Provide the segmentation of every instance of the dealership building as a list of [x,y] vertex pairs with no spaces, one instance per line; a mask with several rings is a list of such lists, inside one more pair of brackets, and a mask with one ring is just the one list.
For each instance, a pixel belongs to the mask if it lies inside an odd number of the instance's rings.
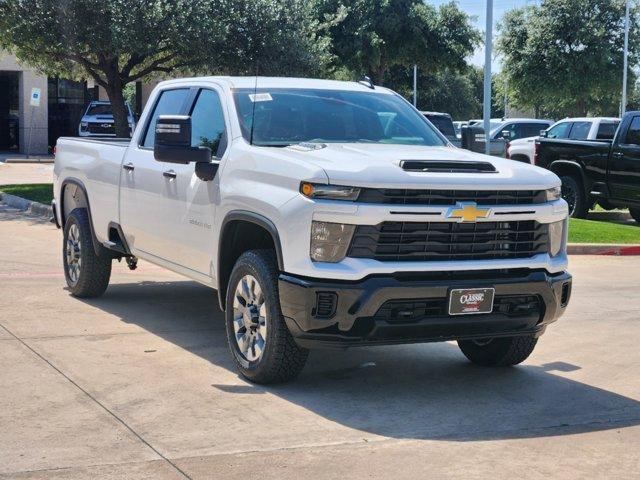
[[[59,136],[77,136],[79,121],[91,100],[107,100],[106,92],[91,81],[75,81],[54,77],[48,77],[27,66],[23,65],[12,55],[6,52],[0,51],[0,154],[15,153],[36,155],[50,153]],[[139,114],[153,86],[137,83],[134,111]],[[39,95],[35,101],[31,98],[34,92]]]

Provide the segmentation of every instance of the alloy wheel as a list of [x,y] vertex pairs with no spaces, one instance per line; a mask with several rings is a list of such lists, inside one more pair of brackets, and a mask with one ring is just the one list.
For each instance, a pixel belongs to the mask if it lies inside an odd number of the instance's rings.
[[65,250],[67,269],[67,273],[70,281],[74,284],[78,282],[80,274],[81,264],[81,247],[80,232],[78,226],[74,223],[69,228]]
[[267,339],[267,323],[265,298],[260,285],[256,278],[251,275],[245,275],[238,283],[234,294],[233,311],[234,318],[233,323],[236,343],[240,353],[248,362],[256,362],[263,356]]

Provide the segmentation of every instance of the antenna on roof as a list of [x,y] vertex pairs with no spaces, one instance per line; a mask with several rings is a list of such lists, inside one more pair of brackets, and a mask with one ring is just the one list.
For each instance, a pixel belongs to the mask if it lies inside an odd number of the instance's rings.
[[358,81],[356,82],[363,85],[373,90],[375,87],[370,77],[366,75],[362,75]]

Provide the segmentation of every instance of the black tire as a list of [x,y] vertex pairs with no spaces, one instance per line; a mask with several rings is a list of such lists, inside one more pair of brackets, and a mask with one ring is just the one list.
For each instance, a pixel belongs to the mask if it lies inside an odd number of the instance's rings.
[[640,224],[640,208],[629,208],[629,210],[630,214],[635,221]]
[[459,340],[458,344],[463,353],[469,360],[477,365],[491,367],[510,366],[518,364],[527,359],[534,349],[537,342],[537,338],[533,336],[519,336],[515,337],[502,337],[483,340]]
[[569,216],[575,218],[586,218],[589,210],[592,204],[587,197],[587,195],[581,181],[572,175],[560,176],[562,183],[562,196],[569,205]]
[[97,255],[94,246],[88,213],[85,208],[77,208],[72,211],[66,220],[64,228],[63,245],[62,249],[65,278],[70,291],[75,297],[88,298],[101,296],[108,287],[111,273],[112,261],[111,257],[107,255]]
[[[279,303],[278,284],[278,272],[275,252],[268,250],[250,250],[240,256],[233,268],[228,285],[226,296],[226,310],[225,315],[228,344],[237,368],[244,377],[255,383],[266,384],[285,382],[296,377],[304,367],[309,351],[298,346],[286,326]],[[242,281],[252,278],[257,281],[260,293],[253,299],[236,294]],[[246,350],[247,356],[241,351],[241,346],[251,345],[252,340],[254,346]],[[257,352],[255,348],[258,343],[262,345],[260,357],[256,358]],[[246,314],[236,323],[235,317],[242,311]],[[266,338],[262,339],[262,324],[266,331]],[[243,336],[243,332],[250,332],[248,337]],[[251,313],[247,313],[249,308],[254,308]],[[248,322],[246,318],[254,318]],[[252,328],[246,327],[247,322]],[[234,304],[236,298],[240,299]],[[259,313],[254,307],[259,308]]]

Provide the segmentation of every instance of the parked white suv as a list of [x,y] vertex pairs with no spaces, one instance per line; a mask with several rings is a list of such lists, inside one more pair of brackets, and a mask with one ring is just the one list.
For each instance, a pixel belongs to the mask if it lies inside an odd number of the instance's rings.
[[[545,137],[550,138],[578,140],[613,140],[617,128],[620,122],[620,118],[608,117],[584,117],[580,118],[568,118],[558,121],[546,130]],[[507,152],[507,158],[514,160],[533,164],[535,145],[535,141],[540,137],[538,135],[509,141]]]
[[166,81],[155,88],[131,140],[59,139],[54,172],[54,216],[64,232],[63,263],[69,292],[79,297],[99,296],[108,288],[112,260],[124,258],[132,269],[141,258],[218,290],[220,307],[224,310],[230,351],[240,372],[251,381],[266,383],[291,379],[302,369],[309,348],[455,340],[471,362],[491,366],[519,364],[532,352],[540,334],[563,313],[570,297],[571,277],[566,271],[567,203],[560,198],[560,179],[548,170],[452,148],[444,137],[409,103],[391,90],[357,83],[307,79],[210,77]]

